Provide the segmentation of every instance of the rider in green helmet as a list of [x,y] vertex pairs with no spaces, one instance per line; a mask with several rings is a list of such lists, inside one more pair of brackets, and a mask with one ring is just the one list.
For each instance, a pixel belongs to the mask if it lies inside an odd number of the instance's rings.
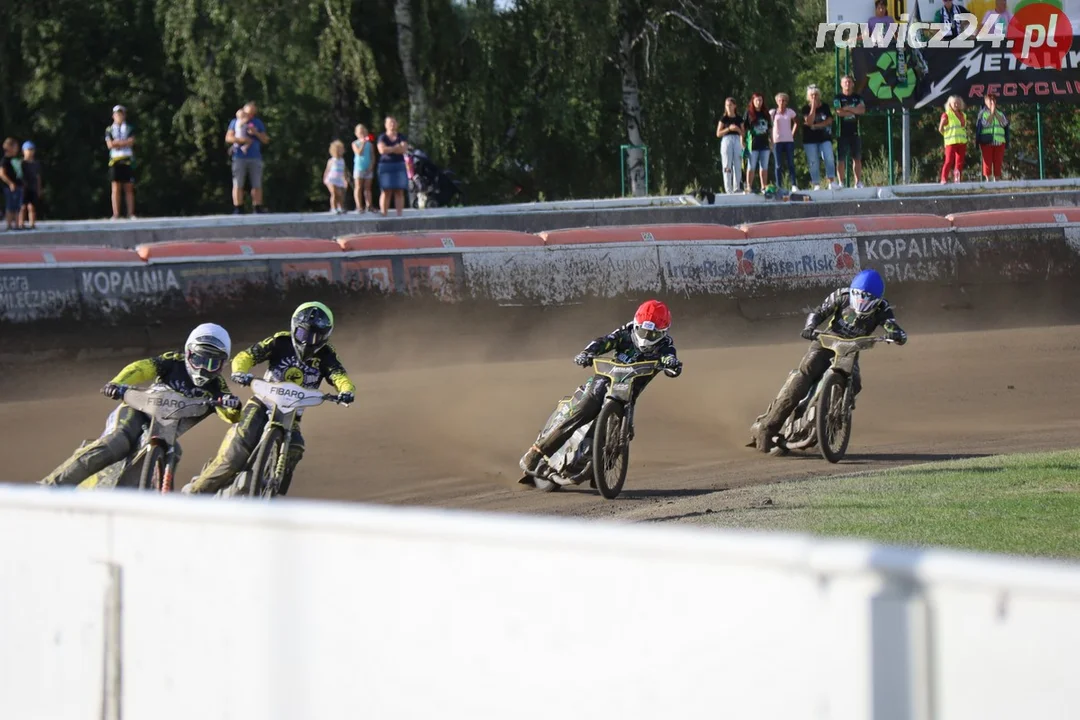
[[[328,342],[334,326],[333,313],[321,302],[308,302],[300,305],[293,313],[290,331],[279,332],[241,352],[232,361],[232,380],[241,385],[249,385],[254,376],[249,372],[256,364],[267,363],[264,379],[273,382],[290,382],[315,391],[325,379],[334,386],[344,405],[354,401],[356,387],[349,378],[334,349]],[[228,431],[216,455],[204,467],[202,473],[181,491],[187,493],[214,493],[228,486],[243,468],[257,444],[268,419],[267,408],[257,399],[252,397],[243,408],[240,421]],[[286,495],[295,468],[304,454],[304,444],[298,421],[293,432],[286,471],[280,490],[281,495]]]

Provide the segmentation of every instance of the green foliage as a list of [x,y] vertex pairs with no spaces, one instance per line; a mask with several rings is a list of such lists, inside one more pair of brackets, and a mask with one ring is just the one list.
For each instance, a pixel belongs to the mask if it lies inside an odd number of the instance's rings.
[[[0,128],[3,134],[36,141],[46,180],[45,216],[54,219],[104,216],[108,211],[104,134],[112,104],[125,104],[137,133],[138,210],[141,215],[216,213],[229,208],[229,164],[224,139],[227,123],[245,100],[256,100],[272,141],[265,151],[266,202],[275,210],[315,210],[325,206],[321,175],[330,140],[350,141],[357,121],[378,134],[385,114],[396,114],[408,133],[408,92],[400,65],[394,0],[269,0],[253,5],[227,0],[58,0],[12,4],[0,26]],[[715,124],[729,95],[744,112],[750,93],[786,91],[799,108],[807,83],[817,83],[831,100],[834,82],[834,55],[813,48],[814,28],[824,15],[824,0],[594,0],[517,0],[508,8],[491,0],[411,0],[416,63],[430,105],[425,151],[467,180],[470,203],[618,195],[619,145],[628,142],[618,50],[622,39],[632,42],[630,61],[638,80],[643,140],[649,147],[651,188],[721,187]],[[1066,175],[1080,166],[1080,127],[1074,107],[1046,111],[1047,175]],[[1037,177],[1034,122],[1030,112],[1017,113],[1007,171],[1011,176]],[[913,155],[927,169],[940,161],[940,138],[935,130],[938,110],[915,117]],[[885,117],[863,119],[864,144],[884,178]],[[894,153],[899,164],[900,118],[896,118]],[[806,184],[805,157],[799,152],[800,184]]]

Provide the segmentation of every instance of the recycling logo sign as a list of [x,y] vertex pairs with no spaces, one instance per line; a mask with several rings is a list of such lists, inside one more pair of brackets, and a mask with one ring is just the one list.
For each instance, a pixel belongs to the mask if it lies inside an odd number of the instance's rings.
[[894,51],[888,51],[880,54],[875,65],[876,69],[867,76],[867,87],[871,94],[880,101],[885,102],[896,100],[902,102],[915,92],[916,80],[914,72],[908,72],[900,73],[898,67],[898,53]]

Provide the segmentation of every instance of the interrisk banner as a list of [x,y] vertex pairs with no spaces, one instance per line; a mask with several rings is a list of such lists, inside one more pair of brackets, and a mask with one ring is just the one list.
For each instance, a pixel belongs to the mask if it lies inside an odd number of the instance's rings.
[[[919,108],[942,105],[950,95],[958,95],[967,102],[981,104],[986,94],[997,94],[1002,103],[1031,102],[1061,102],[1080,103],[1080,39],[1073,30],[1080,29],[1080,0],[996,0],[989,9],[961,4],[958,0],[922,0],[906,4],[915,14],[902,13],[898,21],[879,2],[873,16],[863,21],[828,22],[819,29],[819,45],[830,32],[836,47],[851,49],[856,88],[869,106]],[[829,13],[836,20],[852,16],[848,15]]]

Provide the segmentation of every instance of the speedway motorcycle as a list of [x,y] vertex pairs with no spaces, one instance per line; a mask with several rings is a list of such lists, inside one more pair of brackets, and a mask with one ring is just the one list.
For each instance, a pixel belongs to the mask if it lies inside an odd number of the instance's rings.
[[[191,398],[164,385],[156,384],[147,389],[121,385],[122,401],[131,408],[146,415],[151,420],[139,439],[137,451],[123,460],[113,464],[80,483],[79,487],[84,489],[122,487],[136,487],[140,490],[168,493],[173,490],[173,478],[182,453],[178,439],[206,414],[206,408],[219,406],[219,401],[205,398]],[[119,407],[107,418],[105,434],[111,430],[120,411]],[[90,441],[83,441],[83,447]]]
[[[615,499],[623,488],[628,468],[630,443],[633,438],[633,417],[635,406],[635,385],[658,374],[664,367],[658,360],[624,363],[616,360],[595,358],[593,362],[594,372],[610,380],[600,414],[594,420],[579,427],[562,446],[550,456],[542,459],[536,469],[523,483],[531,479],[537,489],[548,493],[568,485],[579,485],[587,480],[607,499]],[[542,435],[564,420],[581,397],[581,389],[573,395],[562,398],[544,427]]]
[[785,422],[774,442],[773,455],[785,455],[791,450],[810,450],[816,446],[824,458],[831,463],[837,463],[845,456],[851,436],[854,396],[851,380],[859,352],[873,348],[877,343],[894,341],[878,336],[867,336],[848,339],[818,332],[815,336],[821,346],[834,354],[829,368],[798,405]]
[[339,396],[308,389],[290,382],[271,382],[253,378],[251,385],[252,393],[267,407],[268,419],[260,439],[246,465],[230,486],[218,492],[219,496],[244,496],[270,499],[278,495],[285,475],[288,453],[292,438],[292,432],[304,408],[317,406],[325,402],[341,403]]

